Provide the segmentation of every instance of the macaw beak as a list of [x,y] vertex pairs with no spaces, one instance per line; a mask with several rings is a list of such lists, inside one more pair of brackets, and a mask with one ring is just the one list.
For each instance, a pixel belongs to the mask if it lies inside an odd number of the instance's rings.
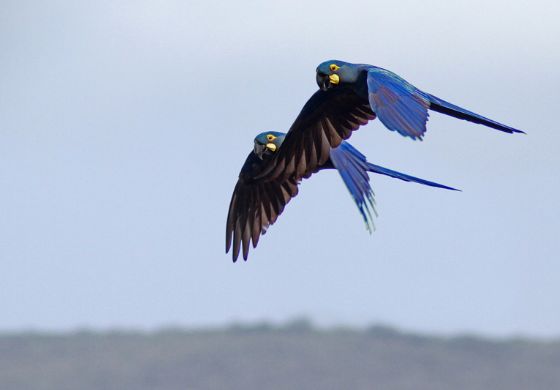
[[337,85],[340,83],[340,79],[338,75],[336,74],[327,75],[320,72],[317,72],[316,79],[318,85],[321,90],[326,91],[332,87],[332,86]]
[[326,91],[329,89],[329,80],[327,75],[319,72],[317,72],[316,76],[316,80],[317,84],[321,90]]
[[255,142],[254,144],[254,148],[253,152],[261,159],[263,159],[263,155],[268,151],[274,152],[277,150],[277,146],[273,143],[268,143],[265,145]]
[[266,146],[261,144],[257,142],[254,143],[254,148],[253,152],[262,160],[263,158],[263,154],[266,148]]

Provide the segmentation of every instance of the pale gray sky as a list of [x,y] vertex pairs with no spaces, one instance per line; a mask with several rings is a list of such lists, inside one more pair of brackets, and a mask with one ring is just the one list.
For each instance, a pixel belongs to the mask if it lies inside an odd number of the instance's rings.
[[[560,4],[555,1],[284,1],[275,3],[251,1],[2,1],[0,12],[0,331],[25,328],[66,329],[78,327],[153,327],[171,324],[193,326],[265,319],[279,321],[305,314],[321,323],[361,325],[382,322],[422,331],[470,331],[498,334],[560,335],[560,231],[558,128],[560,76]],[[425,142],[414,142],[386,130],[376,120],[350,139],[372,162],[463,189],[460,194],[373,176],[378,206],[377,231],[370,238],[338,175],[327,171],[302,184],[300,194],[251,254],[248,262],[233,264],[224,251],[224,225],[229,199],[239,170],[257,133],[266,130],[286,130],[315,88],[314,72],[318,63],[333,58],[387,67],[426,91],[528,132],[527,136],[513,136],[432,113]]]

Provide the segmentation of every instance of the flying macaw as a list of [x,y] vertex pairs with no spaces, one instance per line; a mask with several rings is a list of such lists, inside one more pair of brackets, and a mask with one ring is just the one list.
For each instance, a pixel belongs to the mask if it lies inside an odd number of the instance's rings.
[[[226,235],[226,253],[230,250],[233,241],[233,262],[237,260],[240,250],[243,245],[243,258],[247,260],[250,241],[256,246],[260,237],[282,212],[286,204],[297,195],[299,179],[278,177],[272,180],[259,178],[260,173],[272,163],[275,157],[283,147],[282,145],[286,137],[285,133],[271,131],[259,134],[254,140],[254,147],[247,158],[242,168],[232,196],[227,220]],[[356,204],[364,220],[367,229],[371,232],[373,228],[373,220],[372,213],[376,215],[373,189],[370,187],[368,171],[407,181],[450,190],[457,189],[412,176],[369,163],[364,155],[346,141],[342,141],[339,146],[330,150],[328,159],[324,163],[317,166],[313,173],[326,169],[337,169]]]
[[[264,143],[276,146],[276,151],[268,158],[258,164],[259,155],[254,151],[247,160],[242,170],[230,204],[226,234],[226,252],[230,249],[233,240],[233,256],[235,261],[242,243],[244,259],[246,259],[251,241],[255,247],[260,234],[265,232],[267,227],[274,222],[288,201],[297,194],[297,186],[302,179],[331,164],[342,172],[333,160],[332,154],[359,127],[378,117],[385,127],[415,140],[423,138],[430,110],[493,128],[508,133],[524,133],[522,131],[497,122],[457,106],[420,90],[390,71],[367,64],[353,64],[336,60],[321,63],[316,70],[316,80],[320,89],[311,96],[285,136],[281,137],[282,147],[271,142]],[[348,156],[343,160],[354,163],[364,157],[356,151],[362,157],[354,159]],[[354,174],[362,173],[370,170],[355,167]],[[344,151],[348,147],[344,146],[339,150]],[[273,133],[266,134],[279,138]]]
[[[332,60],[321,63],[316,70],[316,80],[322,92],[338,89],[338,94],[318,93],[309,99],[323,102],[336,100],[344,100],[350,105],[357,99],[360,104],[367,105],[371,110],[389,130],[396,131],[402,135],[415,139],[421,139],[426,131],[426,124],[428,120],[428,109],[457,118],[484,125],[508,133],[524,133],[524,132],[474,113],[420,90],[393,72],[375,66],[364,64],[353,64],[336,60]],[[343,109],[348,113],[353,108],[347,107]]]

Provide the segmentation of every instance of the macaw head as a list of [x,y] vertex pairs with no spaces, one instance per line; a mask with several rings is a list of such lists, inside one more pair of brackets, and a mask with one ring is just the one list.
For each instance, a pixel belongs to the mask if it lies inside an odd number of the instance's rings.
[[254,152],[261,160],[265,156],[272,155],[278,151],[281,145],[284,140],[286,134],[280,132],[270,131],[261,133],[255,137],[254,142]]
[[325,91],[333,87],[346,83],[352,83],[356,81],[359,75],[360,70],[359,67],[353,64],[337,60],[331,60],[321,63],[316,70],[316,80],[319,88]]

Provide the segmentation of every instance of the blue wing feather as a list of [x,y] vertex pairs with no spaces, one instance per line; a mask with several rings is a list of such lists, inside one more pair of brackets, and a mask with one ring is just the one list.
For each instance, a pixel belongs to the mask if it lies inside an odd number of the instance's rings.
[[368,87],[368,98],[372,109],[377,115],[380,121],[390,130],[399,132],[401,135],[410,137],[413,139],[421,139],[426,130],[426,124],[428,120],[428,115],[429,101],[425,94],[403,79],[391,72],[381,68],[371,67],[368,71],[367,83]]
[[340,175],[355,202],[364,221],[367,229],[371,232],[374,230],[373,217],[376,213],[375,208],[374,193],[369,183],[369,177],[367,174],[368,169],[366,157],[344,140],[339,147],[330,150],[330,159]]
[[374,193],[370,185],[368,172],[378,173],[402,180],[445,189],[457,190],[451,187],[412,176],[369,163],[364,155],[361,153],[348,142],[344,141],[336,148],[330,150],[330,160],[339,173],[356,204],[368,230],[372,232],[374,229],[373,216],[376,216],[375,206]]
[[508,126],[448,102],[418,89],[408,82],[390,71],[372,66],[368,70],[367,84],[368,88],[368,98],[372,109],[377,115],[380,121],[390,130],[399,132],[402,136],[407,136],[413,139],[421,139],[426,130],[426,125],[429,116],[428,109],[454,117],[490,127],[508,133],[525,133],[522,131]]

